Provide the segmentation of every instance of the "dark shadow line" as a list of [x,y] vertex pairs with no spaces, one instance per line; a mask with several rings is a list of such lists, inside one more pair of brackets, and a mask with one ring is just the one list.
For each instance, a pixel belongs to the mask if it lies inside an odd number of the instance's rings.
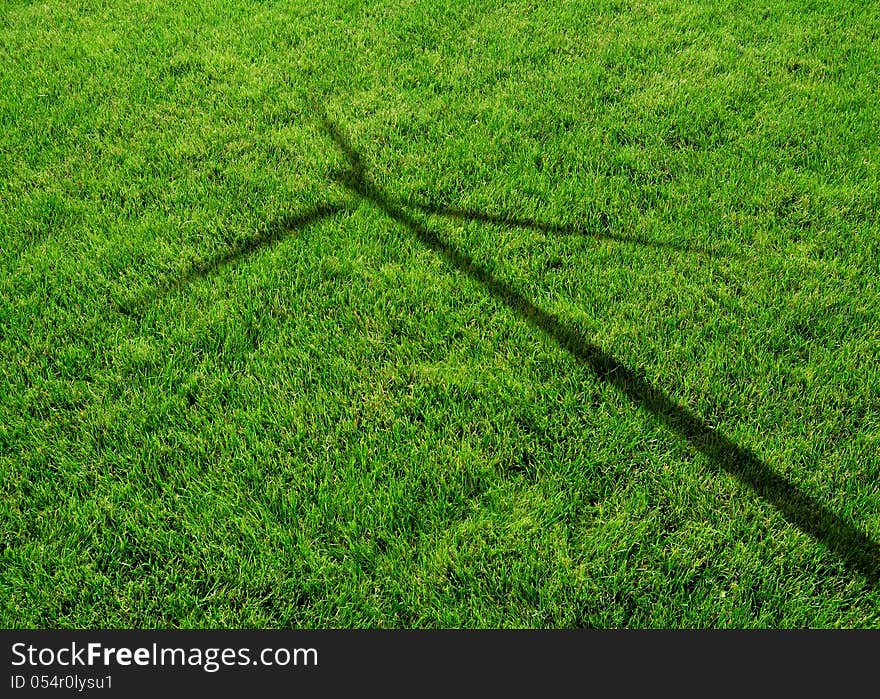
[[423,244],[445,258],[448,263],[482,285],[490,295],[514,311],[531,325],[545,334],[587,368],[601,381],[614,387],[629,398],[635,405],[654,416],[701,452],[718,468],[735,477],[778,510],[789,522],[827,546],[851,569],[863,575],[874,585],[880,580],[880,548],[871,538],[773,470],[749,449],[738,445],[675,402],[660,389],[555,317],[530,301],[519,292],[478,265],[469,256],[441,238],[403,209],[387,200],[376,186],[367,179],[358,152],[324,115],[323,127],[353,166],[341,180],[353,192],[371,201],[389,216],[408,227]]
[[190,266],[178,274],[170,277],[162,283],[143,293],[127,300],[119,309],[129,314],[136,308],[156,300],[168,292],[184,287],[196,279],[212,274],[222,268],[249,256],[260,250],[275,244],[296,230],[303,229],[323,218],[333,216],[343,211],[345,207],[324,204],[304,213],[282,217],[273,222],[261,233],[236,243],[232,248],[218,253],[210,258],[193,262]]
[[450,207],[434,207],[418,203],[412,205],[430,215],[442,216],[463,221],[473,221],[508,228],[522,228],[535,230],[554,235],[578,236],[588,238],[612,240],[621,243],[674,250],[678,252],[704,255],[710,257],[718,257],[722,254],[713,250],[677,243],[645,239],[611,232],[608,226],[599,226],[592,228],[585,225],[560,225],[528,219],[524,219]]

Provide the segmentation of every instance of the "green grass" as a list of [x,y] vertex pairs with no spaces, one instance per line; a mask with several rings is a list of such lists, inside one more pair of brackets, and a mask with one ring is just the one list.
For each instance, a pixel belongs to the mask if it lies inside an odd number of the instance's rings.
[[875,0],[621,1],[421,0],[328,2],[2,0],[0,67],[0,625],[11,627],[788,626],[880,626],[880,6]]

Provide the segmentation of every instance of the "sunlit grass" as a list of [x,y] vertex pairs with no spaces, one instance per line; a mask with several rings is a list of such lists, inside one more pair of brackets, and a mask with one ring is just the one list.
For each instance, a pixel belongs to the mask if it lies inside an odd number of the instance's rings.
[[[374,2],[51,2],[5,2],[0,29],[0,615],[4,626],[878,626],[878,569],[866,563],[880,542],[880,117],[880,12],[874,2]],[[748,460],[797,494],[796,507],[749,477]]]

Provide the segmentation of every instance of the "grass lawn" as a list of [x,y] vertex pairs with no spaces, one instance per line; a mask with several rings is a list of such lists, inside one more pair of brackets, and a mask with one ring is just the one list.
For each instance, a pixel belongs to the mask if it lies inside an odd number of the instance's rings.
[[224,1],[0,0],[0,625],[7,627],[273,627],[598,626],[701,627],[880,626],[880,3],[876,0],[589,0]]

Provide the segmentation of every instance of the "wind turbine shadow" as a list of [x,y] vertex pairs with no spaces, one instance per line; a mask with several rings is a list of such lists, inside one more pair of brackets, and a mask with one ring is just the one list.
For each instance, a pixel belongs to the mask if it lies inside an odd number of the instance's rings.
[[874,586],[880,579],[880,548],[874,540],[773,470],[748,448],[738,445],[667,395],[663,390],[595,344],[551,313],[538,306],[506,282],[495,277],[463,252],[428,228],[402,207],[389,200],[369,178],[360,155],[335,124],[322,113],[321,121],[325,131],[345,156],[350,167],[336,179],[356,195],[370,201],[378,208],[410,230],[421,243],[443,257],[447,263],[481,284],[488,294],[520,316],[527,323],[542,332],[602,382],[612,386],[628,398],[635,406],[659,420],[707,458],[716,468],[733,476],[776,509],[787,521],[826,546],[840,558],[849,569],[862,575]]

